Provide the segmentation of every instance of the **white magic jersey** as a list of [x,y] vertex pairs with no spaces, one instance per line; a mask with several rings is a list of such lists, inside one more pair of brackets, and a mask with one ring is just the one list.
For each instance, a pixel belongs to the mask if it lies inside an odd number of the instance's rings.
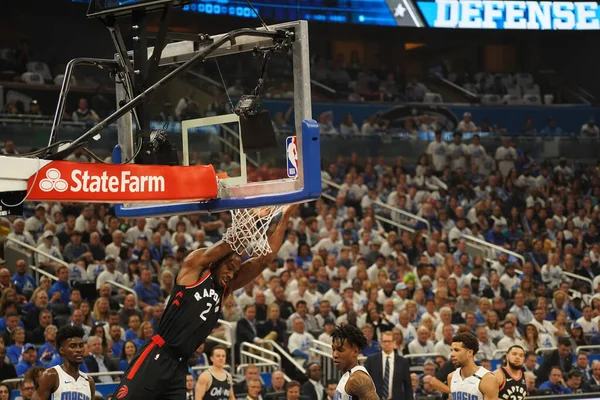
[[481,366],[473,375],[463,380],[460,372],[461,368],[456,369],[452,376],[450,384],[450,389],[453,400],[482,400],[485,398],[479,388],[482,377],[491,372]]
[[59,384],[57,389],[53,394],[52,392],[51,400],[91,400],[91,390],[87,375],[79,371],[79,378],[76,380],[70,375],[65,372],[59,364],[58,366],[52,367],[58,372]]
[[352,396],[348,395],[345,390],[346,384],[351,374],[356,372],[361,371],[365,373],[370,376],[366,369],[362,366],[355,366],[355,367],[343,374],[336,388],[333,400],[353,400]]

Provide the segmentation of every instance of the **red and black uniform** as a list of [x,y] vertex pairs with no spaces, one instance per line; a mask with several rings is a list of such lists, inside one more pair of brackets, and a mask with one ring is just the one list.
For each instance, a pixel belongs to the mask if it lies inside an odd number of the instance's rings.
[[175,285],[158,328],[158,333],[142,346],[123,375],[122,381],[113,395],[120,400],[185,399],[185,381],[188,369],[188,360],[211,333],[218,321],[225,288],[217,287],[209,270],[195,284],[187,286]]
[[504,375],[504,381],[503,385],[499,389],[499,393],[498,398],[501,400],[523,400],[527,395],[527,389],[525,377],[523,372],[520,373],[520,377],[513,377],[504,367],[500,368]]

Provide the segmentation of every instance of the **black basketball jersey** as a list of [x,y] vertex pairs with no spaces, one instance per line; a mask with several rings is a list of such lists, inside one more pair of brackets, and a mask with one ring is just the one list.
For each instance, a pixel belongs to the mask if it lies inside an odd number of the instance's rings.
[[502,367],[501,369],[504,376],[504,384],[500,387],[498,398],[502,400],[524,400],[527,394],[527,389],[525,376],[523,372],[521,372],[521,378],[516,380]]
[[210,271],[206,271],[195,284],[187,286],[175,285],[164,313],[159,324],[158,333],[165,341],[165,345],[175,356],[182,357],[187,360],[205,340],[216,326],[220,313],[224,289],[215,285]]
[[[212,378],[212,382],[210,386],[207,390],[204,395],[203,400],[229,400],[230,394],[232,387],[232,381],[230,375],[226,373],[226,377],[224,381],[218,380],[212,372],[208,370]],[[196,400],[201,400],[200,398]]]

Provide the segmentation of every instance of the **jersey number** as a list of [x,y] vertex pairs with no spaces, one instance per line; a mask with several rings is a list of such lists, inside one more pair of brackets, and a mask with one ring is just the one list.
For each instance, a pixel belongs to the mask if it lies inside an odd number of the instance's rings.
[[200,318],[205,321],[207,320],[206,315],[207,314],[209,313],[213,305],[212,303],[208,303],[207,306],[208,306],[207,309],[200,314]]

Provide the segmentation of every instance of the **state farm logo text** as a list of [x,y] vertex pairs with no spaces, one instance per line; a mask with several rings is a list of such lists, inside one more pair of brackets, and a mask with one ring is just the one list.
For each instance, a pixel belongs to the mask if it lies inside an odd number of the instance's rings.
[[140,175],[132,175],[130,171],[123,171],[119,174],[111,175],[104,171],[101,175],[90,175],[88,171],[84,171],[76,169],[71,172],[71,184],[61,177],[61,172],[55,168],[51,168],[46,171],[46,177],[40,181],[39,188],[45,192],[55,191],[60,192],[68,191],[73,192],[102,193],[156,193],[165,192],[165,180],[163,176]]

